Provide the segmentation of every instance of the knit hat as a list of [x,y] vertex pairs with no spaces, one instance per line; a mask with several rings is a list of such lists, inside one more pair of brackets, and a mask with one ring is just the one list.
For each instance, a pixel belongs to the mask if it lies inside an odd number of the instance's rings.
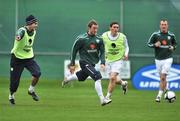
[[33,23],[37,22],[37,19],[32,15],[28,15],[30,16],[26,17],[26,24],[29,25],[33,24]]

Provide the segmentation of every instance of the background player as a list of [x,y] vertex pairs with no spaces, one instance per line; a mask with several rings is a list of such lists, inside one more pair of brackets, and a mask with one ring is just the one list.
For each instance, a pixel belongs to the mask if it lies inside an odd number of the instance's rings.
[[168,31],[168,21],[166,20],[161,20],[160,23],[160,31],[156,32],[153,33],[149,39],[148,44],[149,47],[154,48],[155,56],[155,62],[157,70],[160,76],[160,88],[157,96],[155,100],[156,102],[160,102],[163,92],[166,92],[167,90],[167,82],[166,78],[170,69],[171,65],[173,61],[172,54],[173,52],[176,48],[177,43],[174,34]]
[[109,76],[110,82],[109,80],[108,91],[106,97],[108,99],[110,98],[114,89],[116,84],[122,85],[123,93],[126,94],[128,82],[127,81],[123,81],[120,77],[120,68],[122,68],[122,61],[124,60],[128,60],[128,56],[129,50],[128,42],[126,36],[122,33],[119,32],[119,23],[117,22],[114,22],[110,23],[110,31],[105,32],[102,36],[104,42],[105,48],[106,62],[107,69]]

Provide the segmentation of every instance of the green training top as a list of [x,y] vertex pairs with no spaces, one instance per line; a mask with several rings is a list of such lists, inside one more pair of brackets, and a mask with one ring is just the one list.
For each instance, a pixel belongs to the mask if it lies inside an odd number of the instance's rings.
[[20,32],[25,34],[19,34],[23,37],[19,40],[15,39],[13,49],[12,48],[11,53],[13,53],[17,58],[22,59],[26,59],[34,57],[33,49],[32,47],[34,42],[34,38],[36,34],[36,32],[35,30],[31,36],[28,34],[26,27],[25,29],[25,27],[21,27],[18,31],[22,31]]
[[[172,57],[172,53],[173,51],[168,48],[171,46],[175,47],[173,48],[175,49],[177,45],[176,38],[175,40],[175,35],[172,33],[168,31],[167,33],[163,33],[159,31],[158,32],[154,32],[151,36],[148,42],[148,46],[155,49],[155,57],[157,60],[161,60],[165,59],[170,58]],[[160,47],[155,47],[155,45],[154,44],[158,41],[160,41],[161,45]]]
[[75,60],[77,52],[79,52],[80,60],[81,61],[85,61],[90,64],[95,64],[99,62],[99,60],[101,60],[101,64],[105,64],[105,61],[104,46],[102,38],[101,38],[98,36],[89,35],[88,33],[84,33],[86,34],[79,35],[73,45],[71,55],[71,65],[74,65],[75,64]]

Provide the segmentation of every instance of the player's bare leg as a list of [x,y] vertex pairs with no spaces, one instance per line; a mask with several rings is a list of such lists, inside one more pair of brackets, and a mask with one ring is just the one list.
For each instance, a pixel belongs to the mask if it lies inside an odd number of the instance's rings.
[[63,87],[71,81],[73,80],[77,80],[78,79],[75,72],[75,66],[71,66],[67,67],[69,68],[70,75],[65,75],[64,79],[61,84],[62,86]]
[[113,91],[116,84],[117,78],[117,73],[111,73],[110,76],[109,81],[110,79],[108,87],[108,91],[106,97],[108,100],[111,96]]
[[125,95],[127,93],[128,87],[128,82],[126,81],[121,80],[123,79],[119,79],[116,81],[116,85],[117,84],[122,86],[123,94]]
[[156,102],[160,102],[163,92],[166,91],[167,82],[166,79],[167,74],[160,74],[160,89],[157,96],[156,101]]
[[71,81],[76,80],[78,80],[78,78],[76,74],[75,73],[71,75],[70,74],[67,78],[66,76],[62,82],[62,87],[63,87]]
[[161,79],[162,81],[163,79],[163,92],[166,92],[168,90],[167,87],[167,79],[166,81],[167,74],[162,74]]
[[32,81],[30,86],[28,90],[28,94],[32,96],[33,100],[38,101],[39,101],[39,98],[35,92],[35,87],[38,82],[39,78],[32,76]]

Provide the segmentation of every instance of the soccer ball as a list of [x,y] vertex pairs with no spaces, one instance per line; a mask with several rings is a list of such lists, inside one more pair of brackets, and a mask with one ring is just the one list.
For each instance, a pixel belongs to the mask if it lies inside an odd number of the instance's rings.
[[164,98],[166,100],[170,103],[172,103],[176,100],[176,96],[174,92],[173,91],[169,91],[165,93]]

